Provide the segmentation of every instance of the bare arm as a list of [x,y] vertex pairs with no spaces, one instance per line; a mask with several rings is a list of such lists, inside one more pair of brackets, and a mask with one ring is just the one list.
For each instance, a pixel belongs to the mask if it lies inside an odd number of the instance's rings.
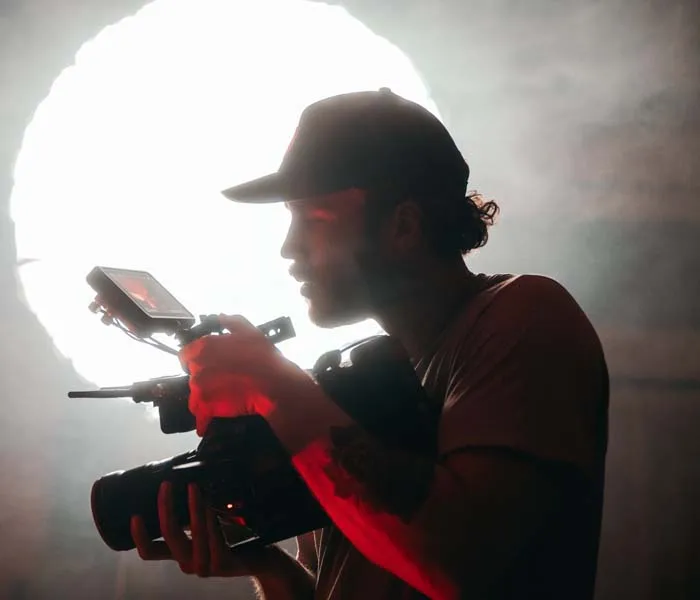
[[312,599],[314,595],[317,563],[314,536],[313,531],[297,536],[297,555],[295,559],[279,548],[280,558],[273,560],[270,571],[256,576],[254,580],[255,586],[261,600],[302,600],[306,598]]
[[444,465],[437,465],[395,449],[388,449],[354,425],[332,430],[326,438],[294,457],[295,465],[330,517],[356,548],[370,560],[434,599],[458,599],[466,588],[476,597],[487,590],[541,527],[556,504],[557,490],[532,464],[495,452],[458,452],[449,457]]
[[280,548],[275,548],[278,552],[276,556],[270,560],[269,568],[257,575],[253,579],[256,590],[261,600],[312,600],[314,596],[315,578],[302,564]]

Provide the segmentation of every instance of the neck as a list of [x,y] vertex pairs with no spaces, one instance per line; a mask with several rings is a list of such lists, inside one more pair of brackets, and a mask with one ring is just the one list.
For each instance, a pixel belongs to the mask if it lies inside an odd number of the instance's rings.
[[412,360],[416,361],[426,353],[465,301],[477,291],[477,277],[469,271],[464,262],[460,260],[452,264],[439,264],[433,265],[414,281],[407,285],[405,290],[399,295],[399,299],[381,311],[376,318],[386,333],[399,340],[408,353]]

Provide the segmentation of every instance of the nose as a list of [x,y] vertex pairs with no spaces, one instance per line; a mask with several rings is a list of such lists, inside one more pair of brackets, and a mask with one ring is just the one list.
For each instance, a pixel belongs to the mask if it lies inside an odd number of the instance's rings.
[[298,259],[301,253],[300,237],[298,233],[298,228],[295,226],[294,219],[290,224],[284,241],[281,247],[280,252],[282,258],[291,260]]

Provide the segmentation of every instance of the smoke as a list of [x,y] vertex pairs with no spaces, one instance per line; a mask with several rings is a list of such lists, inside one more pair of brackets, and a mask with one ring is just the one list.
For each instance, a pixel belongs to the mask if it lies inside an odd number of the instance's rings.
[[[692,309],[691,274],[698,273],[697,226],[682,226],[681,221],[698,221],[697,196],[700,188],[698,126],[698,9],[692,1],[589,0],[389,1],[349,0],[343,4],[382,35],[389,35],[421,68],[445,119],[472,164],[473,186],[502,204],[502,217],[488,245],[473,261],[486,270],[541,271],[561,278],[595,317],[637,324],[700,323],[699,309]],[[124,402],[78,401],[66,405],[65,390],[86,384],[75,380],[72,366],[50,347],[50,341],[26,311],[13,308],[2,324],[7,347],[3,356],[5,393],[2,473],[6,499],[3,508],[5,573],[35,573],[42,594],[31,597],[51,597],[68,582],[93,581],[94,594],[72,588],[73,597],[102,597],[101,583],[112,580],[113,555],[101,545],[90,520],[86,493],[92,480],[109,470],[130,467],[194,447],[196,439],[163,437],[141,410]],[[35,71],[63,68],[70,36],[104,10],[100,20],[137,3],[2,1],[0,9],[0,38],[3,90],[0,107],[17,128],[40,94]],[[174,582],[168,592],[171,597],[208,597],[200,580],[180,577],[175,566],[142,565],[132,554],[131,580],[143,583],[143,597],[161,594],[164,579]],[[630,221],[668,222],[666,229],[654,225],[654,234]],[[65,567],[65,556],[75,565],[68,579],[49,569]],[[46,559],[38,566],[31,560],[35,555]],[[3,146],[6,157],[17,149]],[[664,302],[655,297],[663,288]]]
[[[459,77],[454,69],[450,75],[463,104],[455,109],[455,125],[474,167],[474,181],[488,193],[507,199],[507,213],[541,211],[615,217],[630,210],[652,210],[656,195],[646,196],[644,191],[690,177],[690,160],[677,160],[687,155],[689,140],[679,140],[676,133],[688,121],[697,89],[697,60],[693,45],[694,22],[689,16],[690,10],[679,3],[642,3],[631,0],[615,0],[608,2],[492,2],[480,6],[464,5],[462,29],[453,33],[471,40],[460,45]],[[581,197],[593,198],[583,205]]]
[[[502,211],[488,246],[471,259],[474,269],[547,273],[562,280],[599,322],[661,327],[699,317],[688,299],[697,294],[685,273],[700,269],[697,235],[691,224],[700,220],[698,208],[700,137],[696,135],[700,105],[698,25],[700,16],[693,3],[623,0],[592,2],[543,0],[524,3],[503,0],[486,3],[415,3],[410,21],[432,24],[411,34],[397,29],[396,34],[427,74],[440,109],[472,166],[472,187],[500,203]],[[673,305],[663,309],[656,296],[657,289],[666,289]]]

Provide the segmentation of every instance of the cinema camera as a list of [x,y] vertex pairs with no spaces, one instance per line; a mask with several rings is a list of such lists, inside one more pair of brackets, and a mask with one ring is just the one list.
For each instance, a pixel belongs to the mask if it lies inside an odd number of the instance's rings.
[[[125,551],[136,547],[130,533],[131,516],[140,515],[152,540],[162,537],[157,510],[158,488],[163,481],[172,481],[177,519],[184,529],[189,525],[187,484],[198,483],[205,501],[223,524],[235,524],[242,533],[235,546],[253,541],[267,545],[322,527],[330,521],[292,465],[291,459],[262,416],[213,419],[196,450],[101,477],[91,487],[91,506],[94,522],[102,539],[112,550]],[[322,355],[310,373],[328,396],[370,433],[389,443],[423,455],[435,456],[438,409],[427,397],[403,348],[389,336],[377,335]],[[153,337],[156,333],[172,335],[181,347],[200,337],[223,333],[217,317],[201,316],[198,324],[192,314],[150,274],[144,271],[96,267],[87,275],[87,282],[98,294],[89,309],[102,315],[103,323],[119,327],[131,338],[175,355],[178,350]],[[152,379],[127,386],[68,392],[69,398],[130,398],[137,403],[152,403],[158,410],[161,432],[169,434],[195,430],[195,419],[188,409],[189,376],[179,375]],[[281,317],[257,327],[273,345],[296,336],[290,317]]]

